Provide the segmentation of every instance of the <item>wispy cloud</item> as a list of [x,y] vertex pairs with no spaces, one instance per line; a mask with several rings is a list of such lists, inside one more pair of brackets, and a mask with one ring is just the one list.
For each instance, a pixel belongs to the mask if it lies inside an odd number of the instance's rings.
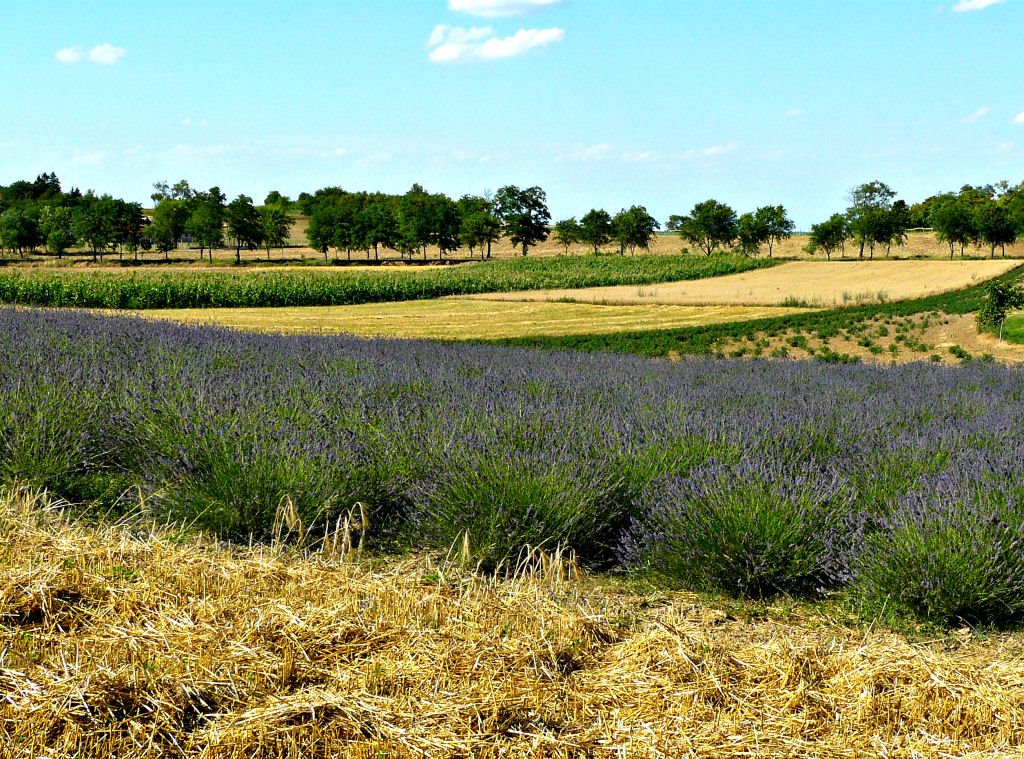
[[77,45],[58,50],[55,54],[56,61],[66,64],[76,64],[86,59],[93,63],[103,65],[112,65],[122,59],[126,53],[126,49],[106,43],[95,46],[85,53],[83,46]]
[[805,114],[805,110],[800,108],[792,108],[785,111],[784,115],[789,118],[795,118],[803,116]]
[[114,46],[108,43],[103,43],[92,48],[89,52],[89,60],[94,63],[104,65],[110,65],[115,63],[122,59],[127,51],[123,48]]
[[960,0],[951,10],[956,13],[981,10],[998,4],[1002,4],[1006,0]]
[[987,107],[981,107],[976,111],[967,116],[962,119],[962,123],[969,124],[975,123],[986,116],[991,110]]
[[649,151],[626,151],[622,153],[621,157],[623,161],[634,163],[638,163],[654,161],[658,159],[657,153],[647,150]]
[[72,47],[62,48],[55,53],[55,59],[61,63],[68,64],[77,63],[82,60],[83,54],[82,46],[70,46]]
[[559,4],[562,0],[449,0],[448,5],[450,10],[482,17],[504,17],[518,15],[539,10]]
[[427,43],[430,50],[429,61],[442,63],[472,60],[489,60],[512,57],[523,54],[532,49],[561,41],[564,36],[564,30],[559,28],[541,29],[521,29],[511,36],[502,38],[495,36],[494,30],[489,27],[474,27],[468,28],[445,25],[437,25],[432,32]]
[[1024,112],[1019,112],[1013,119],[1013,123],[1018,124],[1024,124]]
[[712,157],[719,156],[735,152],[738,148],[738,143],[732,140],[731,142],[713,145],[697,150],[696,155],[704,157]]

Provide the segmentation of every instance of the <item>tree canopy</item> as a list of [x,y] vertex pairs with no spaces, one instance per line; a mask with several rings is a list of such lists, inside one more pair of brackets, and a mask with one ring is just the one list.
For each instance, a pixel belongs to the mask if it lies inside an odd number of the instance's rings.
[[736,212],[729,206],[712,198],[695,205],[688,216],[680,217],[677,223],[678,232],[683,239],[699,246],[709,256],[718,248],[731,244],[738,234],[738,222]]

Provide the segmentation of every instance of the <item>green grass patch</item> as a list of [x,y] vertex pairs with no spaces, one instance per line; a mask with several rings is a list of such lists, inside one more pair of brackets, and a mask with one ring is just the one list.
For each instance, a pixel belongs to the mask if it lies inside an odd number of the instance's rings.
[[1024,314],[1021,314],[1008,317],[1004,323],[1002,334],[1003,338],[1008,341],[1020,344],[1024,344]]

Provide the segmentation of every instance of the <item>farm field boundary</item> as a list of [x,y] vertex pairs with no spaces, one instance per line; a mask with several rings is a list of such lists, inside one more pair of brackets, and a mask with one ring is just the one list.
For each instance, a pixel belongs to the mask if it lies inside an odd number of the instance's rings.
[[765,306],[799,305],[822,308],[886,302],[922,297],[973,285],[1021,266],[1019,261],[1001,259],[997,260],[921,261],[811,261],[791,262],[768,270],[750,271],[702,281],[668,282],[645,288],[616,286],[593,288],[544,290],[508,293],[490,293],[473,297],[488,299],[567,301],[616,305],[634,305],[643,304]]
[[[904,317],[931,312],[959,315],[972,313],[980,309],[984,296],[984,284],[914,299],[809,312],[805,311],[787,316],[705,326],[665,330],[649,330],[601,335],[574,335],[514,338],[486,341],[500,344],[552,349],[628,353],[647,356],[700,355],[715,353],[721,344],[741,340],[757,341],[761,336],[793,332],[813,332],[827,338],[872,319],[891,317]],[[1024,274],[1024,267],[1019,267],[988,281],[1019,282]]]
[[409,301],[400,303],[288,308],[205,309],[157,310],[139,312],[151,317],[190,323],[202,323],[269,332],[319,334],[345,333],[369,337],[476,340],[533,336],[607,333],[632,330],[714,324],[788,315],[807,309],[767,307],[644,305],[606,306],[583,303],[493,301],[452,298]]
[[129,309],[174,308],[323,306],[411,300],[481,292],[560,287],[574,288],[613,284],[636,286],[668,281],[720,276],[775,265],[775,261],[729,256],[594,256],[499,260],[418,271],[399,267],[392,270],[354,271],[319,269],[251,272],[244,276],[232,271],[143,271],[126,274],[39,268],[0,270],[0,303],[47,306]]

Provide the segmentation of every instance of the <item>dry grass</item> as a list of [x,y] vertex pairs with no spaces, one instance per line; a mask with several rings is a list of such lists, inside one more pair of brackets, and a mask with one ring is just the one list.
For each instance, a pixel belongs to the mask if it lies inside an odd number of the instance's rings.
[[44,499],[9,493],[0,498],[0,757],[18,757],[552,757],[1005,756],[1024,747],[1024,643],[1019,634],[976,638],[968,629],[934,642],[914,643],[887,631],[846,626],[819,608],[784,604],[727,612],[684,592],[642,596],[617,591],[623,586],[576,574],[562,557],[529,561],[510,579],[487,578],[429,556],[386,561],[318,552],[305,556],[283,548],[228,549],[197,538],[125,525],[94,529],[65,521]]
[[151,310],[139,313],[143,316],[272,332],[327,334],[344,332],[358,335],[412,338],[483,339],[546,335],[597,334],[631,330],[661,329],[737,321],[789,314],[801,309],[761,307],[697,307],[664,305],[606,306],[588,304],[470,300],[461,296],[441,299],[349,306],[285,308]]
[[813,330],[801,331],[786,330],[777,334],[753,333],[748,337],[722,340],[715,348],[721,356],[738,357],[762,357],[811,358],[825,350],[855,357],[864,362],[886,364],[926,361],[951,365],[959,364],[967,357],[973,360],[987,357],[1008,364],[1024,363],[1024,346],[978,331],[974,314],[959,315],[931,312],[902,317],[896,316],[878,316],[859,326],[859,331],[841,330],[838,335],[826,339],[816,336]]
[[606,304],[743,305],[788,305],[796,303],[809,306],[824,307],[872,303],[916,298],[969,286],[1006,272],[1019,265],[1019,260],[998,260],[942,261],[933,260],[841,262],[792,262],[775,267],[708,279],[652,285],[639,288],[635,286],[545,290],[476,295],[471,297],[485,299],[589,302]]

